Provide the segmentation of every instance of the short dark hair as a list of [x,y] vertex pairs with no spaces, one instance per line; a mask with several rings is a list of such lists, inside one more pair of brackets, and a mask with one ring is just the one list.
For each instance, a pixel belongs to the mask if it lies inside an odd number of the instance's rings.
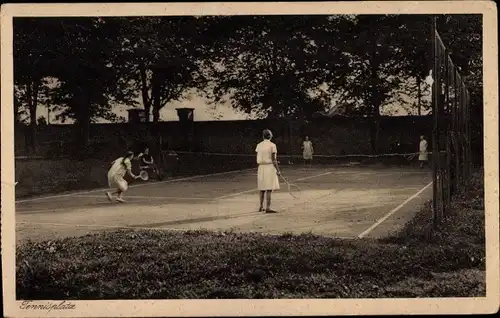
[[127,151],[125,155],[121,161],[121,164],[124,165],[125,159],[130,156],[134,156],[134,152],[132,151]]
[[264,129],[262,135],[263,133],[263,138],[268,140],[271,139],[272,134],[270,130],[268,129]]

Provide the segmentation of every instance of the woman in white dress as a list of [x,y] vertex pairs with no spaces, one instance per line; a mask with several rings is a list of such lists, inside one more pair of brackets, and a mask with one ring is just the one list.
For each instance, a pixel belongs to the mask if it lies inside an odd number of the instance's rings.
[[311,165],[313,157],[314,151],[313,146],[311,141],[310,141],[308,136],[306,136],[302,146],[303,151],[304,165],[308,164]]
[[[258,144],[255,150],[257,154],[256,156],[258,166],[257,179],[258,187],[260,194],[260,201],[259,212],[275,213],[277,212],[270,208],[271,202],[271,194],[274,190],[278,190],[280,186],[278,177],[280,173],[277,161],[277,148],[275,143],[271,142],[272,134],[270,130],[267,129],[263,131],[263,141]],[[266,197],[266,208],[263,207],[264,197]]]
[[428,159],[428,151],[427,153],[428,144],[426,140],[424,135],[420,136],[419,153],[420,168],[423,168],[424,164],[427,163]]
[[135,176],[131,171],[132,167],[131,159],[132,160],[134,156],[134,152],[128,151],[125,156],[119,158],[113,161],[112,165],[107,174],[109,187],[117,189],[113,192],[106,192],[106,195],[110,201],[114,201],[113,200],[112,194],[117,194],[116,201],[122,203],[126,201],[123,198],[123,193],[127,191],[128,187],[128,183],[124,178],[127,173],[130,176],[135,179],[139,178],[139,176]]

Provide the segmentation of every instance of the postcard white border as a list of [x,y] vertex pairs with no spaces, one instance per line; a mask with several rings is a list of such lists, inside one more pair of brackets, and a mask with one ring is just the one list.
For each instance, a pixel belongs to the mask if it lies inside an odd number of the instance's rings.
[[[9,317],[57,317],[150,316],[205,316],[290,315],[362,315],[385,314],[438,314],[493,313],[498,310],[500,300],[499,267],[499,239],[498,114],[497,13],[496,4],[492,1],[369,1],[365,2],[318,2],[216,3],[165,3],[37,4],[5,4],[1,8],[1,178],[3,182],[1,186],[2,257],[4,302],[4,316]],[[15,301],[15,200],[13,187],[7,183],[14,181],[13,103],[12,16],[99,16],[184,15],[309,14],[379,14],[383,13],[402,14],[483,14],[484,130],[484,141],[487,266],[487,297],[481,298],[377,299],[277,300],[161,300],[71,301],[77,306],[75,311],[53,311],[49,313],[38,311],[24,311],[19,309],[21,301]]]

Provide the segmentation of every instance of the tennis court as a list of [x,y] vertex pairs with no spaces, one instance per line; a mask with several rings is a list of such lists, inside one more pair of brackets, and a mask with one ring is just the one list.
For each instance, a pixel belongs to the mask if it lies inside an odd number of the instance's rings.
[[271,234],[294,233],[309,233],[346,238],[381,237],[398,229],[414,215],[426,201],[432,198],[431,170],[414,167],[347,165],[315,165],[309,168],[299,164],[282,167],[282,171],[288,180],[298,185],[301,189],[300,197],[296,199],[289,195],[286,184],[281,182],[281,190],[273,194],[272,207],[280,213],[266,214],[258,211],[258,198],[256,186],[256,168],[165,180],[160,182],[133,182],[125,197],[128,203],[112,203],[107,200],[103,189],[16,201],[17,242],[22,242],[28,239],[51,239],[121,228],[184,230],[203,229],[221,231],[258,232]]

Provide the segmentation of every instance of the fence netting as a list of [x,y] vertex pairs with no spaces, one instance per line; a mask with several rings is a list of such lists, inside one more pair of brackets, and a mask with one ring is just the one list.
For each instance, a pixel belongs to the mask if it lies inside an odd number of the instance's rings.
[[432,158],[433,163],[434,185],[433,204],[435,221],[439,221],[448,211],[452,196],[467,185],[471,172],[471,164],[472,160],[471,147],[470,104],[469,94],[463,78],[460,73],[460,69],[452,60],[450,53],[436,29],[434,29],[433,50],[433,111],[434,115],[433,132],[433,140],[434,150]]

